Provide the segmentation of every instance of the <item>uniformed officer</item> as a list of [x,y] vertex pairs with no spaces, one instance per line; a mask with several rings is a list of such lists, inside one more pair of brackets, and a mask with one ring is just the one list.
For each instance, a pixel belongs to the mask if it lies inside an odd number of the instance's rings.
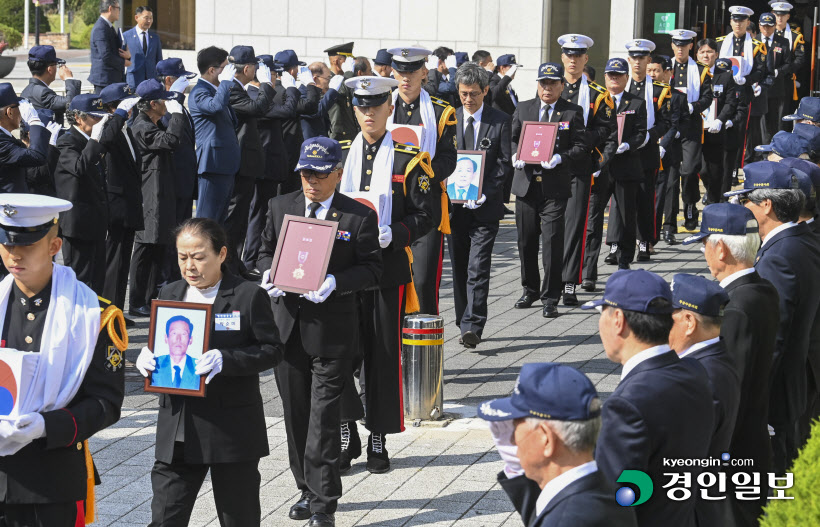
[[[33,46],[29,51],[28,60],[28,66],[32,76],[29,80],[29,84],[23,89],[21,96],[29,100],[36,109],[49,109],[55,113],[55,121],[62,124],[66,107],[81,90],[81,81],[73,78],[73,74],[66,64],[65,60],[57,57],[52,45]],[[58,96],[49,86],[53,83],[57,76],[64,81],[66,96]]]
[[741,6],[730,6],[732,33],[717,38],[716,41],[719,46],[719,58],[735,58],[739,63],[737,72],[732,72],[735,83],[741,86],[762,82],[766,73],[766,59],[767,51],[764,44],[759,40],[753,39],[747,30],[750,24],[750,16],[754,14],[754,10]]
[[429,194],[436,205],[433,209],[433,228],[413,244],[413,275],[422,313],[438,314],[438,295],[443,263],[443,235],[450,233],[448,212],[449,208],[449,199],[446,192],[446,179],[454,172],[456,164],[456,120],[454,108],[441,99],[431,96],[421,88],[421,80],[427,76],[424,70],[426,57],[432,53],[426,49],[415,47],[400,47],[387,50],[393,55],[393,75],[400,82],[392,97],[395,109],[388,123],[421,126],[425,129],[420,149],[430,155],[434,178],[427,189],[420,189]]
[[779,72],[787,78],[786,88],[787,102],[784,112],[788,113],[798,104],[798,75],[802,75],[806,63],[805,40],[799,29],[793,28],[788,24],[790,17],[790,12],[793,7],[789,2],[775,2],[770,5],[776,19],[775,30],[775,36],[783,37],[788,41],[792,56],[792,63]]
[[759,18],[760,34],[760,39],[763,43],[767,52],[766,59],[767,74],[762,84],[766,88],[767,102],[766,126],[769,137],[773,136],[777,131],[785,129],[786,125],[782,120],[788,100],[790,109],[794,106],[791,103],[792,93],[786,93],[786,87],[787,83],[791,84],[791,80],[783,71],[789,72],[793,60],[790,43],[786,37],[775,35],[776,16],[772,13],[762,13]]
[[4,194],[0,222],[0,255],[10,274],[0,284],[0,341],[7,359],[16,358],[35,373],[26,384],[18,369],[5,372],[15,377],[21,390],[19,397],[4,401],[2,413],[14,417],[0,422],[0,525],[47,527],[83,525],[94,521],[93,486],[97,478],[87,439],[119,420],[124,394],[124,351],[129,343],[121,311],[80,282],[70,268],[53,263],[52,259],[60,250],[62,240],[58,236],[58,213],[69,210],[73,204],[57,198],[28,194]]
[[713,100],[711,74],[705,64],[696,61],[689,56],[696,32],[679,28],[672,31],[672,48],[675,56],[673,62],[673,77],[670,85],[686,94],[690,118],[687,126],[682,128],[680,140],[682,152],[682,164],[670,166],[665,203],[663,228],[665,242],[674,243],[674,235],[678,229],[677,220],[679,209],[679,193],[681,193],[685,207],[684,215],[685,227],[690,230],[697,228],[698,214],[696,204],[699,199],[699,181],[697,175],[701,160],[701,151],[703,132],[701,113],[709,108]]
[[592,38],[579,34],[568,34],[557,38],[562,50],[561,58],[564,68],[564,87],[560,97],[582,108],[586,130],[587,155],[571,168],[571,195],[568,200],[565,216],[565,230],[562,281],[563,285],[562,297],[564,305],[569,306],[577,305],[576,287],[582,280],[583,255],[586,232],[590,191],[594,169],[594,159],[599,158],[603,144],[615,125],[613,104],[604,87],[586,78],[584,68],[589,61],[588,49],[594,45]]
[[[335,102],[328,110],[328,115],[330,122],[330,137],[339,141],[351,141],[359,131],[352,104],[352,95],[347,87],[342,83]],[[353,53],[354,41],[331,47],[324,50],[328,57],[331,73],[335,75],[342,75],[345,79],[349,79],[356,75],[353,69]]]
[[[430,188],[436,185],[429,152],[395,142],[388,128],[388,119],[394,112],[390,91],[400,84],[398,80],[380,77],[356,77],[345,82],[354,94],[353,102],[361,131],[353,142],[343,147],[346,157],[340,190],[344,194],[362,197],[373,203],[379,217],[379,236],[384,270],[377,288],[361,293],[361,317],[360,346],[363,358],[360,379],[366,411],[365,425],[370,432],[367,448],[367,469],[372,473],[383,473],[390,469],[389,455],[385,447],[387,435],[404,431],[404,410],[402,406],[402,379],[400,370],[401,326],[405,313],[418,311],[418,299],[415,293],[415,273],[411,273],[410,262],[419,260],[411,245],[434,227],[434,210],[441,205]],[[361,408],[352,379],[346,384],[342,410],[342,453],[339,464],[343,472],[350,467],[350,460],[361,455],[361,445],[354,421],[361,415]],[[417,83],[422,70],[414,70],[409,76],[405,70],[397,74],[406,84],[411,77]]]

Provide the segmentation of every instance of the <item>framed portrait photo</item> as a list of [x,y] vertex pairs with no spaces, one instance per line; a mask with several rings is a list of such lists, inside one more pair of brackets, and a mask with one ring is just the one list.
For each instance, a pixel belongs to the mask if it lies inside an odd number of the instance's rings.
[[318,290],[326,277],[327,269],[338,227],[338,222],[285,214],[273,259],[270,276],[271,283],[283,291],[301,294]]
[[539,164],[544,161],[549,161],[552,157],[559,126],[563,123],[553,122],[525,121],[522,124],[522,128],[516,154],[517,159],[529,164]]
[[148,346],[154,354],[156,362],[156,368],[149,377],[145,379],[144,391],[205,397],[205,377],[195,374],[196,361],[208,350],[212,312],[212,304],[205,304],[158,300],[153,300],[150,321]]
[[470,200],[477,200],[482,196],[486,151],[475,151],[459,150],[457,153],[457,162],[455,170],[447,179],[447,194],[453,204],[463,204]]

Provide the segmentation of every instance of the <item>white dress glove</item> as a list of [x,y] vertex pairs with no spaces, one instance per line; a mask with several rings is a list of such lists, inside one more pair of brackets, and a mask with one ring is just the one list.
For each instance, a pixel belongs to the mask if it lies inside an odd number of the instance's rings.
[[345,79],[343,75],[334,75],[329,82],[329,89],[333,89],[339,91],[340,88]]
[[457,63],[455,55],[449,55],[445,60],[445,65],[448,69],[456,69],[457,67]]
[[126,113],[130,112],[133,107],[137,104],[140,99],[139,97],[130,97],[123,100],[118,104],[117,109],[125,111]]
[[143,347],[139,355],[135,364],[138,370],[144,377],[148,377],[156,368],[156,360],[152,351],[148,347]]
[[94,124],[92,128],[91,139],[93,139],[98,142],[102,133],[107,122],[110,118],[110,114],[105,114],[98,123]]
[[474,210],[478,208],[486,202],[486,197],[483,193],[478,200],[469,200],[463,205],[470,210]]
[[733,75],[734,80],[737,85],[743,85],[747,82],[746,81],[745,77],[739,74],[734,76]]
[[318,290],[309,292],[301,296],[307,300],[317,304],[324,302],[336,288],[336,281],[333,275],[328,274],[326,278]]
[[631,146],[627,143],[621,143],[618,147],[616,151],[616,154],[621,154],[629,150]]
[[753,93],[755,97],[757,97],[761,95],[762,91],[761,85],[760,87],[759,84],[755,83],[753,86]]
[[709,133],[718,133],[721,131],[723,124],[722,122],[716,119],[712,121],[708,129]]
[[272,84],[272,77],[270,68],[263,62],[257,65],[257,78],[260,83],[265,83]]
[[190,80],[185,76],[177,78],[171,86],[169,91],[172,91],[178,93],[184,93],[187,88],[190,84]]
[[515,169],[522,169],[525,167],[526,163],[522,161],[517,160],[517,154],[513,154],[512,159],[512,164]]
[[659,151],[661,160],[663,158],[666,152],[666,150],[664,147],[660,146],[659,147]]
[[388,226],[380,226],[379,229],[379,234],[378,238],[379,242],[381,248],[385,248],[389,246],[392,241],[392,229]]
[[298,76],[298,80],[302,85],[307,86],[312,84],[316,85],[313,78],[313,75],[310,70],[307,66],[301,66]]
[[692,104],[690,103],[688,103],[688,109],[690,114],[692,114],[694,113],[694,109]]
[[439,60],[437,56],[433,55],[430,55],[427,60],[426,65],[427,69],[431,71],[437,69]]
[[776,69],[774,71],[774,78],[776,79],[778,77],[779,71],[780,70]]
[[49,142],[52,146],[56,146],[57,138],[58,140],[60,130],[62,128],[60,124],[52,121],[46,126],[47,130],[51,133],[51,137]]
[[273,285],[270,281],[270,268],[264,272],[262,276],[262,280],[260,286],[267,291],[268,295],[272,298],[278,298],[286,295],[286,293]]
[[36,110],[30,102],[26,100],[22,100],[19,104],[19,110],[23,121],[30,125],[43,125]]
[[724,126],[725,126],[726,129],[732,128],[733,126],[733,121],[731,120],[727,120]]
[[229,82],[234,80],[236,72],[236,65],[229,63],[224,67],[222,72],[218,76],[218,80],[221,82]]
[[175,100],[166,100],[165,105],[166,103],[166,109],[168,113],[173,114],[182,114],[182,107],[180,103]]
[[517,65],[512,65],[507,71],[504,75],[505,77],[514,78],[516,72],[518,67]]
[[3,440],[24,444],[27,444],[34,440],[45,436],[45,424],[43,416],[38,412],[32,412],[21,416],[16,419],[11,427],[4,427],[3,434]]
[[599,170],[593,173],[593,178],[597,178],[600,175],[601,171],[602,170]]
[[550,160],[541,162],[541,166],[545,169],[553,169],[558,165],[562,163],[562,157],[558,154],[554,154]]
[[347,57],[343,63],[341,67],[342,71],[345,72],[354,72],[355,62],[354,58],[352,57]]
[[286,71],[281,74],[281,83],[284,88],[288,88],[292,87],[294,88],[297,86],[296,81],[292,75]]
[[678,138],[680,138],[680,133],[681,132],[677,131],[675,136],[676,140]]
[[206,385],[210,382],[214,376],[221,372],[223,365],[223,357],[221,352],[216,349],[212,349],[203,354],[200,358],[196,360],[195,374],[200,376],[209,373],[205,381]]
[[508,478],[513,478],[524,474],[524,470],[521,466],[517,453],[517,446],[513,444],[514,425],[512,420],[506,420],[504,421],[492,421],[488,423],[493,440],[500,455],[505,464],[504,471]]

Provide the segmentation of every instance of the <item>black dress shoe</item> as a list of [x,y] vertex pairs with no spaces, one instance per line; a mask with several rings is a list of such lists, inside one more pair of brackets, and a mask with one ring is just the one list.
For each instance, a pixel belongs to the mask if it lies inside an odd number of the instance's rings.
[[480,337],[471,331],[466,331],[461,338],[464,346],[470,348],[475,348],[481,341]]
[[335,527],[335,518],[333,514],[319,513],[314,513],[310,518],[310,522],[308,523],[308,527]]
[[575,293],[575,288],[576,284],[568,282],[564,284],[564,289],[562,294],[563,300],[563,304],[566,306],[578,306],[578,301],[577,297]]
[[259,270],[254,268],[255,269],[248,270],[248,276],[255,280],[261,280],[262,274]]
[[361,440],[358,433],[357,426],[355,421],[343,422],[341,425],[341,451],[339,459],[340,471],[343,474],[349,471],[351,467],[352,460],[358,458],[361,454]]
[[141,306],[129,308],[128,315],[139,317],[150,317],[151,313],[151,309],[150,306]]
[[536,296],[532,296],[525,294],[515,303],[514,308],[519,309],[523,309],[530,308],[533,304],[539,298]]
[[621,270],[627,270],[631,269],[631,268],[630,264],[625,262],[626,263],[619,263],[618,265],[618,269]]
[[544,304],[543,309],[542,316],[545,318],[556,318],[558,315],[558,311],[556,305],[552,303],[547,303],[549,304]]
[[663,241],[668,245],[676,245],[677,241],[674,234],[670,231],[666,231],[663,235]]
[[311,518],[310,506],[310,502],[313,496],[308,491],[303,491],[300,499],[291,506],[288,514],[290,519],[297,520],[306,520]]
[[367,454],[367,462],[366,467],[369,472],[373,474],[381,474],[390,470],[390,462],[388,452],[385,447],[386,438],[384,434],[371,433],[368,439]]
[[613,243],[610,248],[610,252],[605,258],[604,263],[611,265],[616,265],[618,260],[617,253],[618,248],[617,244]]
[[584,279],[582,282],[581,287],[584,291],[591,292],[597,291],[596,290],[596,281],[589,279]]

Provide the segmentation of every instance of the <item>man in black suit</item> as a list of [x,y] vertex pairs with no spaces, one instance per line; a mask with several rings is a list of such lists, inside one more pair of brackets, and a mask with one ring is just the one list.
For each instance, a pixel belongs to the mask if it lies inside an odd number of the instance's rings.
[[[681,359],[667,345],[672,322],[672,293],[667,283],[659,276],[643,270],[619,270],[610,277],[602,299],[586,303],[582,309],[600,308],[599,331],[608,359],[624,366],[619,385],[603,405],[602,426],[595,453],[599,468],[610,482],[615,482],[626,469],[644,471],[656,482],[665,481],[663,459],[701,459],[707,456],[714,425],[714,410],[711,390],[706,373],[696,360],[686,358]],[[649,501],[635,508],[639,525],[671,525],[691,527],[697,525],[694,510],[695,500],[673,501],[664,493],[655,493]],[[696,466],[691,468],[693,496],[698,492],[696,479],[701,470]]]
[[765,121],[769,139],[779,131],[783,130],[785,124],[782,120],[787,106],[791,107],[792,92],[787,92],[787,87],[792,88],[791,78],[793,58],[789,40],[783,36],[775,35],[775,27],[776,19],[773,13],[761,13],[759,20],[760,31],[759,38],[765,46],[766,77],[761,83],[766,87],[767,105],[768,106]]
[[798,423],[805,410],[807,402],[807,363],[810,335],[813,326],[819,323],[820,278],[816,271],[820,265],[820,253],[814,240],[804,234],[810,229],[805,223],[796,223],[805,199],[798,187],[798,178],[793,168],[770,161],[761,161],[744,166],[745,180],[743,189],[727,194],[740,196],[740,200],[755,215],[763,243],[757,254],[755,267],[761,277],[771,282],[779,293],[779,323],[770,376],[769,424],[774,428],[775,434],[772,439],[774,454],[773,471],[779,474],[785,473],[799,450]]
[[[728,293],[729,302],[725,309],[720,334],[740,376],[741,388],[737,416],[728,452],[736,459],[754,459],[754,467],[762,473],[770,472],[772,463],[772,451],[768,428],[769,391],[768,387],[770,370],[779,318],[779,299],[777,290],[754,269],[755,257],[760,245],[757,222],[751,211],[738,204],[722,203],[705,206],[703,212],[700,233],[691,236],[682,243],[703,242],[705,259],[711,273]],[[728,493],[733,513],[738,525],[755,525],[767,500],[765,494],[757,500],[738,500],[733,493]]]
[[[29,103],[18,97],[10,83],[0,83],[0,160],[0,193],[23,193],[28,191],[28,186],[26,180],[26,168],[31,167],[37,167],[45,165],[48,160],[49,143],[51,134],[42,123],[34,107]],[[12,135],[12,131],[18,129],[24,120],[29,126],[29,147]]]
[[480,150],[485,152],[482,194],[478,199],[461,204],[454,204],[450,220],[451,234],[448,239],[453,272],[454,299],[457,325],[460,329],[462,345],[473,349],[480,341],[487,318],[487,303],[491,268],[492,248],[499,229],[499,220],[504,217],[503,188],[511,168],[510,137],[511,120],[509,116],[484,104],[484,96],[489,90],[485,70],[471,61],[461,66],[455,74],[455,81],[462,104],[456,111],[457,124],[456,135],[459,150]]
[[[584,278],[593,281],[597,280],[597,261],[603,235],[603,224],[604,210],[612,195],[614,196],[621,227],[616,240],[608,233],[608,243],[618,243],[617,262],[619,269],[628,269],[635,253],[638,186],[644,177],[639,148],[645,144],[647,131],[647,117],[646,102],[643,97],[639,97],[625,91],[628,79],[628,65],[626,59],[615,58],[608,60],[605,71],[606,87],[613,102],[616,124],[606,141],[598,164],[597,177],[591,193],[585,251]],[[624,124],[620,138],[617,123],[618,116],[622,116]]]
[[[519,104],[512,118],[512,151],[517,152],[525,121],[537,121],[558,123],[552,158],[547,161],[528,163],[512,155],[514,174],[512,191],[516,198],[516,220],[523,292],[522,296],[515,304],[515,308],[529,308],[538,298],[543,302],[543,317],[554,317],[558,315],[557,304],[561,297],[565,223],[564,217],[570,192],[572,166],[589,154],[585,140],[584,112],[581,107],[560,98],[563,87],[563,66],[556,63],[545,63],[540,66],[538,72],[537,97]],[[541,283],[538,261],[539,237],[541,244],[544,278]],[[533,145],[521,145],[529,152]]]
[[[30,49],[28,59],[28,66],[32,76],[29,80],[29,85],[23,89],[21,96],[29,100],[36,109],[48,109],[53,111],[55,115],[55,121],[62,124],[66,108],[73,98],[81,92],[81,81],[73,78],[73,73],[66,65],[65,60],[58,58],[53,46],[35,46]],[[58,76],[65,82],[65,96],[59,96],[49,87]]]
[[489,81],[490,91],[492,98],[492,104],[494,108],[511,115],[515,112],[519,102],[518,96],[510,85],[515,76],[517,70],[520,65],[516,61],[515,55],[511,54],[506,54],[498,57],[495,69]]
[[591,380],[574,368],[556,363],[522,365],[514,394],[510,397],[483,402],[478,410],[478,416],[488,421],[494,441],[506,467],[498,475],[498,482],[508,495],[525,525],[535,527],[594,526],[623,527],[637,526],[633,508],[620,506],[615,500],[616,488],[598,469],[593,453],[601,423],[601,402]]
[[[352,379],[353,360],[357,353],[355,332],[359,327],[358,292],[377,285],[382,272],[381,252],[378,241],[378,221],[375,211],[336,191],[342,173],[341,148],[335,140],[321,136],[305,140],[298,167],[305,189],[270,200],[258,267],[263,273],[262,285],[273,299],[274,320],[285,343],[285,358],[274,370],[283,404],[291,471],[302,494],[300,500],[290,508],[289,518],[300,520],[310,519],[310,527],[332,527],[338,500],[342,493],[341,476],[339,471],[341,398],[344,385]],[[338,222],[338,234],[329,261],[326,278],[319,290],[304,295],[286,294],[270,282],[270,269],[285,214]],[[348,338],[338,338],[343,332]]]
[[131,54],[125,47],[123,40],[113,24],[119,20],[121,12],[121,5],[119,0],[100,0],[100,16],[96,21],[92,29],[90,37],[90,49],[91,67],[88,81],[95,86],[95,94],[99,94],[103,88],[113,83],[124,81],[125,67],[130,65]]

